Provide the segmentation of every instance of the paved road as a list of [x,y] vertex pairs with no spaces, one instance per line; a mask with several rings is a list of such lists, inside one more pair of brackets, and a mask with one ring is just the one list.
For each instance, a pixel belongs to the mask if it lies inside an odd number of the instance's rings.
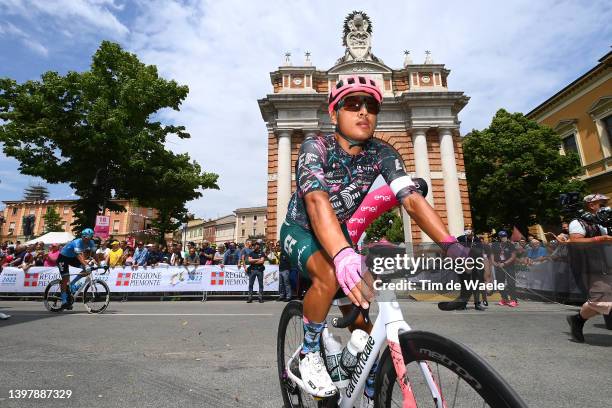
[[[12,319],[0,322],[0,407],[182,407],[232,407],[236,406],[281,407],[281,402],[275,370],[275,347],[277,323],[284,304],[269,301],[263,304],[215,300],[206,302],[113,302],[104,315],[88,315],[78,303],[73,311],[57,315],[48,313],[39,302],[0,301],[0,311],[14,315]],[[403,302],[402,307],[412,327],[447,335],[468,345],[492,364],[524,398],[531,407],[609,407],[611,402],[610,371],[612,364],[612,331],[606,330],[601,316],[586,325],[587,345],[570,342],[565,317],[576,307],[523,301],[518,309],[491,306],[488,311],[441,312],[431,303]],[[72,389],[71,399],[47,401],[9,399],[9,389]]]

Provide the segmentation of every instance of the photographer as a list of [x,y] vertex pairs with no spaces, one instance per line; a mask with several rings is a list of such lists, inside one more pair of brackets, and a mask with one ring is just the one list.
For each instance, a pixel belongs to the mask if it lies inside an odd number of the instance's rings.
[[500,306],[508,306],[513,308],[518,306],[518,301],[516,295],[516,271],[515,267],[516,257],[516,248],[508,238],[508,233],[502,230],[497,233],[499,240],[492,245],[493,263],[495,267],[495,274],[496,280],[500,283],[505,283],[504,290],[501,291],[502,298],[498,304]]
[[580,275],[588,289],[588,300],[582,306],[579,312],[573,316],[567,316],[567,321],[570,326],[573,339],[578,342],[584,342],[583,328],[586,321],[599,314],[609,314],[612,309],[612,274],[606,261],[604,243],[612,241],[612,236],[608,236],[608,230],[600,224],[608,224],[609,208],[607,207],[608,197],[600,194],[592,194],[584,197],[584,210],[579,217],[572,220],[569,226],[570,248],[569,254],[572,271],[575,276]]
[[[459,297],[453,301],[447,302],[438,302],[438,308],[443,311],[462,310],[467,309],[467,304],[472,296],[474,297],[474,309],[480,311],[487,310],[481,305],[480,298],[481,294],[479,289],[472,290],[468,288],[467,282],[476,282],[476,285],[484,280],[484,270],[476,266],[475,267],[459,275],[461,282],[461,289]],[[464,235],[458,236],[457,241],[463,246],[469,249],[469,257],[473,259],[480,257],[485,257],[485,250],[481,239],[473,233],[472,224],[466,224]]]

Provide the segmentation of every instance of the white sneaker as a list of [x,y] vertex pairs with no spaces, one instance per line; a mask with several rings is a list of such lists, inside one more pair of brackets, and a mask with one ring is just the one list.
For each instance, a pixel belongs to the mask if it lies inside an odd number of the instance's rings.
[[312,352],[306,354],[299,364],[299,368],[302,381],[304,385],[305,391],[314,396],[323,398],[332,396],[337,392],[337,388],[333,383],[328,373],[322,358],[319,352]]
[[373,408],[374,406],[374,399],[370,399],[367,395],[363,394],[361,399],[360,406],[360,408]]
[[6,320],[10,318],[12,316],[2,313],[0,313],[0,320]]

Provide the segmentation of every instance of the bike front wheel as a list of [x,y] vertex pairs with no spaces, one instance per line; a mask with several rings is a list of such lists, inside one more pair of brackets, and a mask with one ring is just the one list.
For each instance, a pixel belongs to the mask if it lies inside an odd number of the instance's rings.
[[43,302],[47,310],[53,312],[62,312],[61,292],[62,294],[61,285],[61,279],[57,279],[50,282],[45,289],[44,295]]
[[108,285],[104,281],[96,279],[89,283],[87,283],[83,291],[83,302],[85,307],[89,313],[102,313],[107,308],[110,301],[110,291]]
[[[399,338],[407,376],[403,381],[409,381],[417,407],[432,407],[443,406],[460,408],[465,407],[522,408],[527,406],[518,395],[496,371],[480,357],[465,346],[433,333],[418,331],[411,331],[400,334]],[[382,355],[376,381],[376,407],[402,406],[403,398],[389,348]],[[439,405],[432,397],[432,393],[421,371],[420,362],[426,362],[444,403]]]

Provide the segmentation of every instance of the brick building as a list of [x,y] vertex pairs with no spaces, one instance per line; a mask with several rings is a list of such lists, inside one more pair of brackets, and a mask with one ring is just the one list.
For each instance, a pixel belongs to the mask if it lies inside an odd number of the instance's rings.
[[574,151],[579,155],[583,167],[581,177],[587,184],[591,192],[597,192],[610,196],[612,195],[612,51],[599,60],[596,66],[549,98],[526,115],[529,118],[553,128],[562,138],[561,154],[569,150]]
[[[75,205],[75,200],[47,200],[35,201],[18,200],[14,201],[4,201],[5,207],[1,212],[5,222],[0,225],[0,241],[23,241],[27,238],[23,235],[23,218],[33,214],[35,218],[33,232],[34,237],[45,234],[44,217],[49,207],[55,207],[61,218],[61,224],[64,231],[72,233],[72,223],[75,217],[71,206]],[[110,217],[110,234],[119,239],[126,239],[128,236],[142,234],[143,230],[149,230],[152,219],[156,216],[156,210],[152,208],[140,207],[133,202],[126,200],[114,200],[112,201],[125,207],[127,211],[115,213],[107,210],[106,215]]]
[[[344,37],[345,53],[332,68],[321,70],[312,65],[308,52],[304,64],[293,66],[287,53],[285,64],[270,74],[273,93],[258,101],[268,132],[268,156],[267,239],[278,239],[280,223],[285,217],[289,200],[295,188],[294,167],[301,144],[305,137],[319,133],[332,133],[333,129],[327,111],[328,90],[340,79],[359,72],[372,77],[383,87],[384,99],[375,137],[391,145],[401,156],[408,172],[413,176],[427,180],[431,192],[427,198],[448,225],[451,234],[458,235],[462,233],[465,223],[471,222],[471,218],[464,166],[458,114],[470,99],[462,92],[450,91],[447,82],[450,71],[442,64],[435,64],[428,51],[423,64],[414,64],[407,52],[402,69],[391,69],[371,53],[371,22],[364,12],[352,12],[344,23]],[[406,240],[416,242],[431,241],[404,212],[403,216],[406,236]]]
[[215,226],[215,237],[214,242],[218,245],[226,243],[224,242],[235,241],[236,239],[235,234],[236,218],[235,214],[231,214],[226,216],[221,217],[214,220]]
[[234,211],[236,218],[236,230],[235,234],[237,242],[243,242],[247,240],[249,236],[266,235],[267,217],[267,207],[259,207],[239,208]]
[[216,243],[215,231],[216,233],[216,221],[218,220],[210,219],[206,220],[202,219],[195,219],[193,220],[189,220],[187,223],[185,235],[186,235],[186,242],[195,242],[198,246],[205,240],[211,243]]
[[204,239],[204,230],[203,225],[206,220],[200,219],[193,219],[187,221],[186,229],[185,233],[187,242],[194,242],[199,245]]

